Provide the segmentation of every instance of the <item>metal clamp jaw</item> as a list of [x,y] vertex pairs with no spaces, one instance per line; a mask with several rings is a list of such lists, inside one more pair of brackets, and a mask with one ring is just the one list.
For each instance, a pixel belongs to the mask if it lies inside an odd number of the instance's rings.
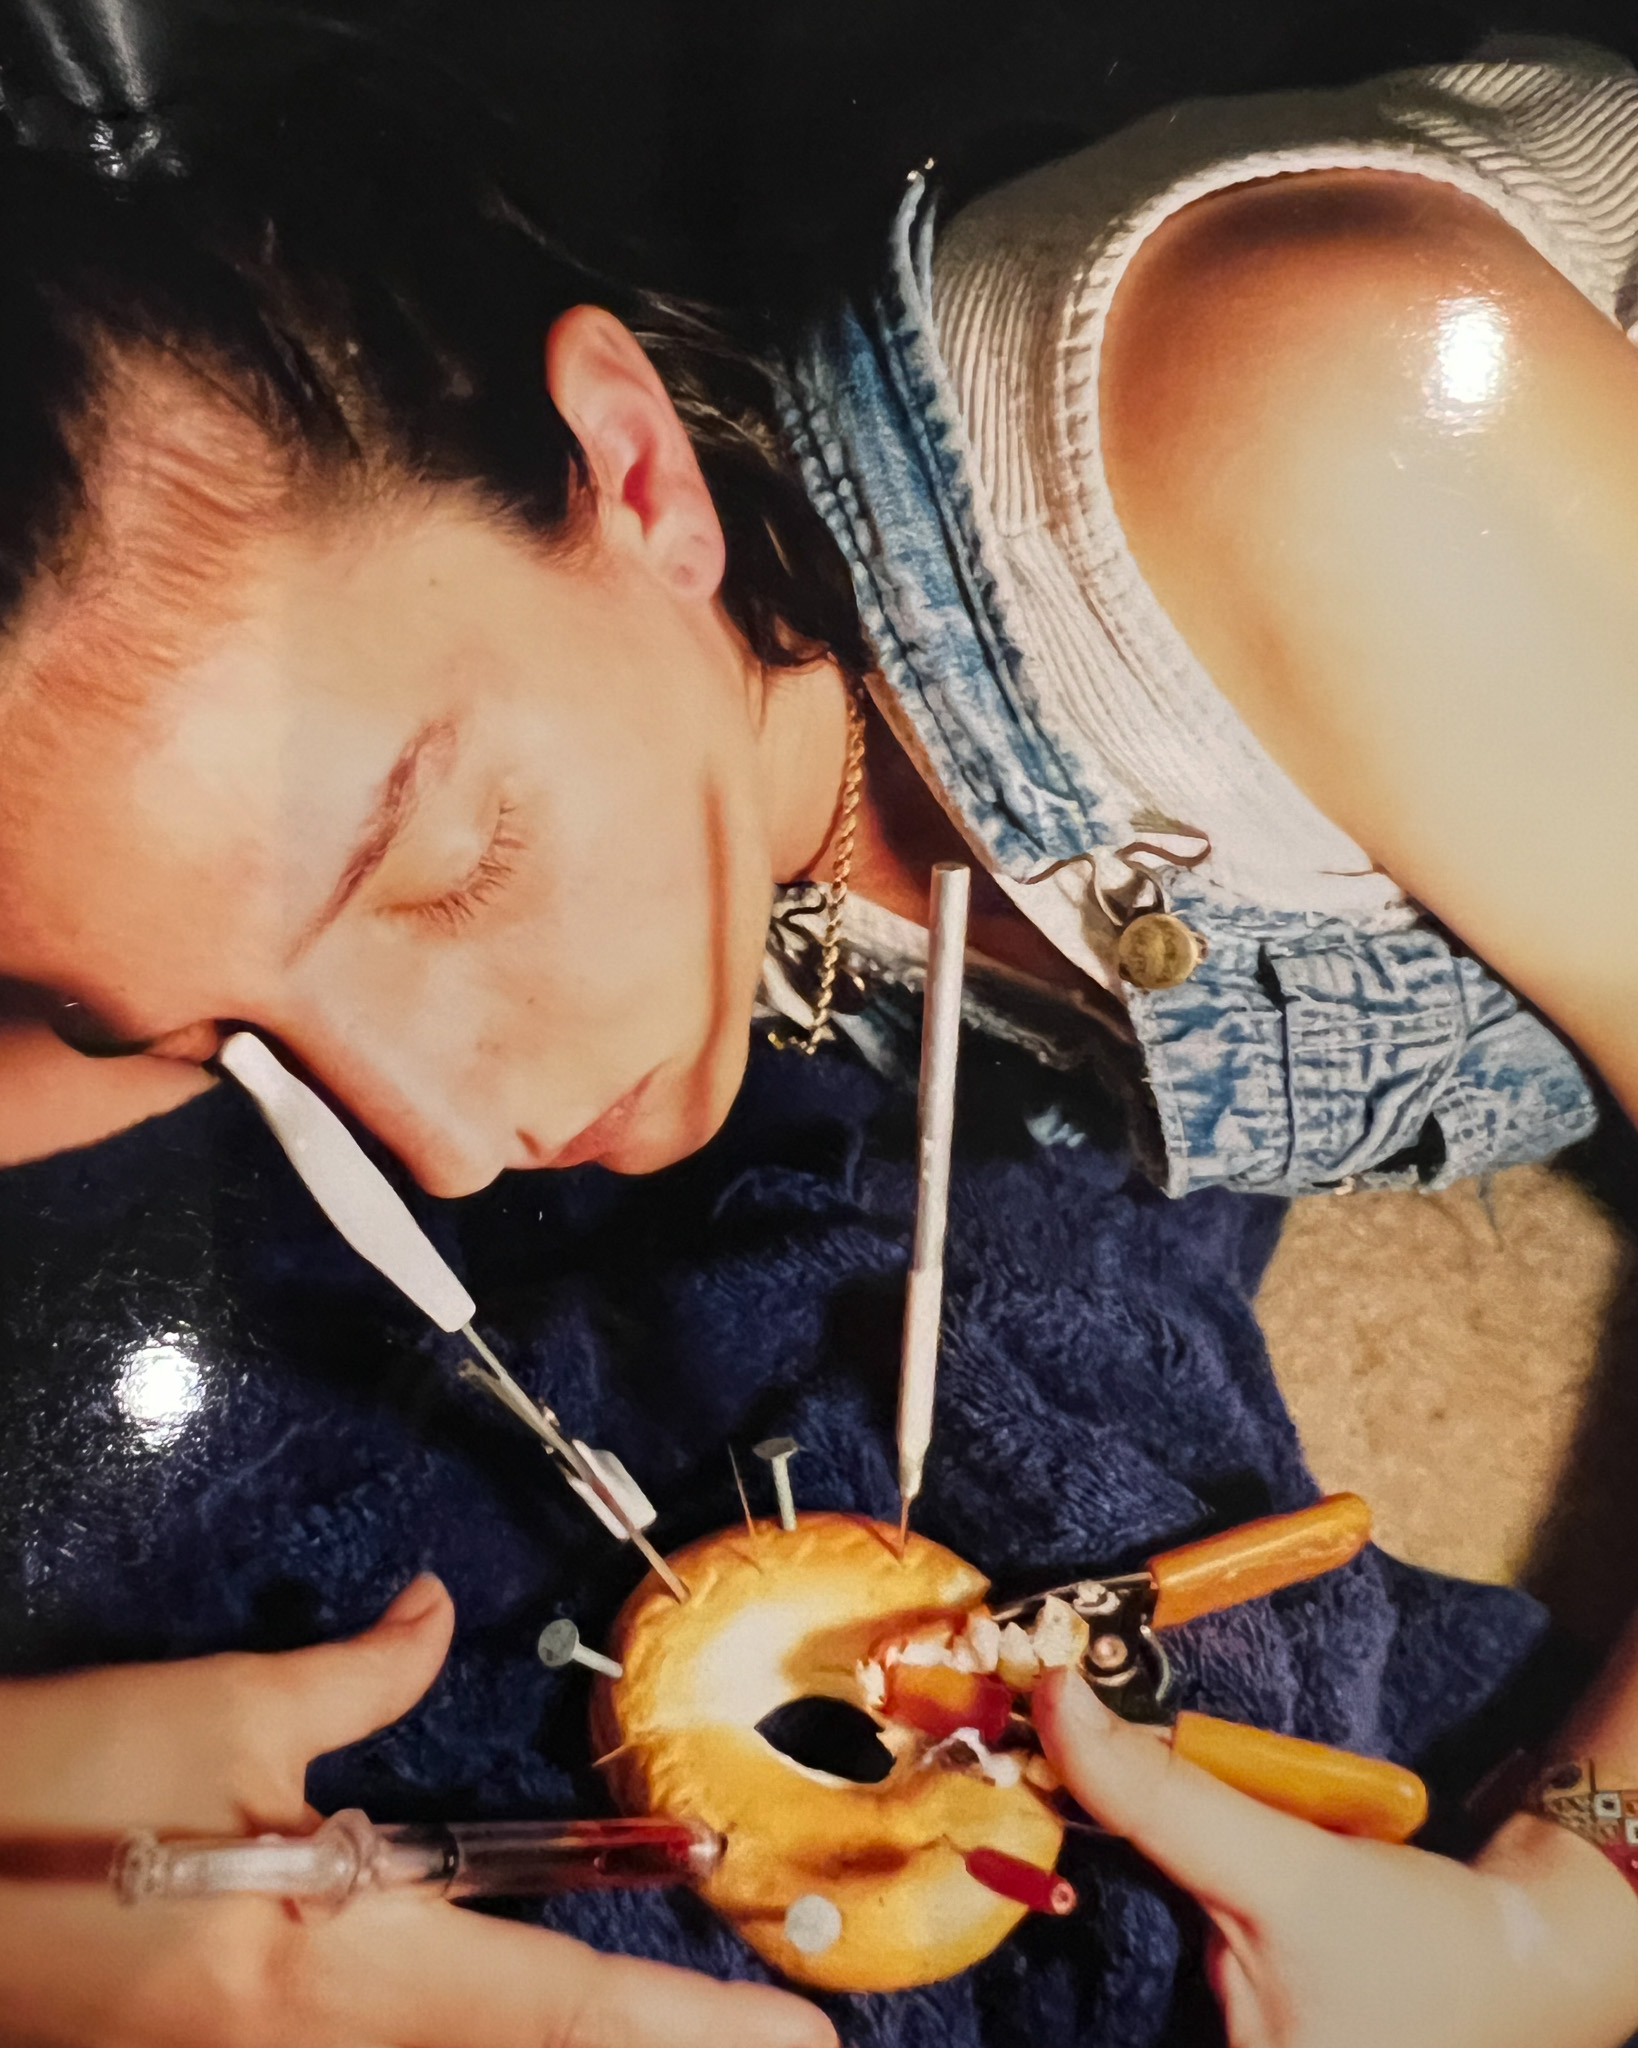
[[1086,1621],[1093,1634],[1080,1668],[1099,1696],[1127,1720],[1161,1720],[1171,1681],[1171,1667],[1156,1634],[1204,1614],[1215,1613],[1339,1567],[1357,1554],[1369,1535],[1369,1509],[1356,1495],[1338,1493],[1304,1509],[1263,1518],[1152,1556],[1139,1572],[1105,1579],[1086,1578],[1032,1595],[996,1612],[998,1621],[1033,1619],[1048,1596],[1062,1600]]
[[1340,1832],[1396,1843],[1408,1839],[1427,1817],[1427,1794],[1419,1779],[1396,1764],[1197,1713],[1165,1711],[1172,1670],[1157,1633],[1331,1571],[1354,1557],[1369,1535],[1369,1511],[1355,1495],[1336,1495],[1292,1513],[1270,1516],[1154,1556],[1135,1574],[1104,1579],[1082,1578],[991,1610],[997,1623],[1032,1623],[1049,1597],[1064,1602],[1091,1632],[1079,1669],[1104,1703],[1129,1721],[1172,1721],[1172,1752],[1263,1802]]
[[1049,1597],[1067,1604],[1090,1627],[1090,1640],[1078,1668],[1105,1705],[1128,1720],[1150,1723],[1162,1720],[1173,1677],[1172,1665],[1153,1628],[1158,1589],[1151,1574],[1142,1572],[1105,1579],[1085,1578],[1026,1596],[992,1612],[997,1623],[1015,1622],[1028,1629]]

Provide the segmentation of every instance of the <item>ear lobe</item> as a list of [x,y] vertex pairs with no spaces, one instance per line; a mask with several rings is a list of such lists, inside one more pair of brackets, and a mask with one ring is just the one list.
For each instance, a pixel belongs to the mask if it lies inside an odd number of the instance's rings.
[[634,550],[678,597],[709,602],[719,589],[726,560],[722,529],[691,443],[660,378],[630,330],[603,308],[583,304],[559,316],[545,338],[545,365],[547,390],[584,452],[597,500],[599,523],[609,543]]

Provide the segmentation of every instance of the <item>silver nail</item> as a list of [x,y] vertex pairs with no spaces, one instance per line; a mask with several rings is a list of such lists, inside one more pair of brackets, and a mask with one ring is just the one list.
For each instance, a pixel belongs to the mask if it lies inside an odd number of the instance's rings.
[[781,1525],[786,1532],[794,1532],[796,1528],[796,1513],[788,1470],[789,1460],[798,1453],[800,1447],[794,1439],[787,1436],[763,1440],[754,1446],[754,1454],[772,1467]]
[[541,1663],[548,1669],[559,1669],[573,1662],[614,1679],[623,1677],[623,1666],[618,1662],[583,1645],[577,1626],[570,1618],[560,1618],[547,1624],[541,1631],[537,1640],[537,1654]]

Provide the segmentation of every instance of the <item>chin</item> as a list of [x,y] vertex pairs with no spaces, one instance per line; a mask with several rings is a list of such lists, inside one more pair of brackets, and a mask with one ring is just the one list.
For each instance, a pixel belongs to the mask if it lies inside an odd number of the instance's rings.
[[702,1149],[721,1130],[738,1095],[748,1057],[749,1027],[743,1037],[707,1052],[649,1117],[619,1140],[598,1162],[611,1172],[629,1176],[649,1174],[681,1161]]

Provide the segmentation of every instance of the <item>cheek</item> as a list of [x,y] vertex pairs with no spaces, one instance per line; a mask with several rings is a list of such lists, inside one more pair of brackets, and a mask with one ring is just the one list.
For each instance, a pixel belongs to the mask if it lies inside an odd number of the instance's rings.
[[739,989],[761,950],[772,886],[772,865],[757,797],[755,756],[748,732],[724,717],[712,728],[702,719],[689,732],[658,730],[639,740],[616,732],[585,752],[542,793],[537,861],[543,920],[565,941],[559,972],[610,994],[659,982],[687,1012],[719,999],[726,982]]
[[461,923],[447,929],[415,914],[376,911],[345,922],[302,968],[294,1001],[312,1029],[399,1070],[406,1095],[461,1105],[474,1114],[510,1107],[593,1111],[637,1077],[632,1070],[674,1050],[679,923],[660,892],[644,886],[644,874],[582,845],[564,848],[530,839],[506,884]]
[[620,1161],[629,1171],[660,1164],[711,1134],[737,1086],[766,927],[772,870],[760,827],[749,744],[736,757],[734,733],[669,733],[666,745],[630,744],[614,729],[572,732],[563,718],[510,727],[497,753],[517,847],[507,879],[464,923],[444,931],[411,914],[374,913],[347,920],[306,962],[296,1002],[309,1029],[394,1072],[394,1087],[406,1100],[442,1102],[474,1118],[526,1126],[540,1135],[567,1136],[655,1066],[671,1071],[641,1142],[655,1149]]

